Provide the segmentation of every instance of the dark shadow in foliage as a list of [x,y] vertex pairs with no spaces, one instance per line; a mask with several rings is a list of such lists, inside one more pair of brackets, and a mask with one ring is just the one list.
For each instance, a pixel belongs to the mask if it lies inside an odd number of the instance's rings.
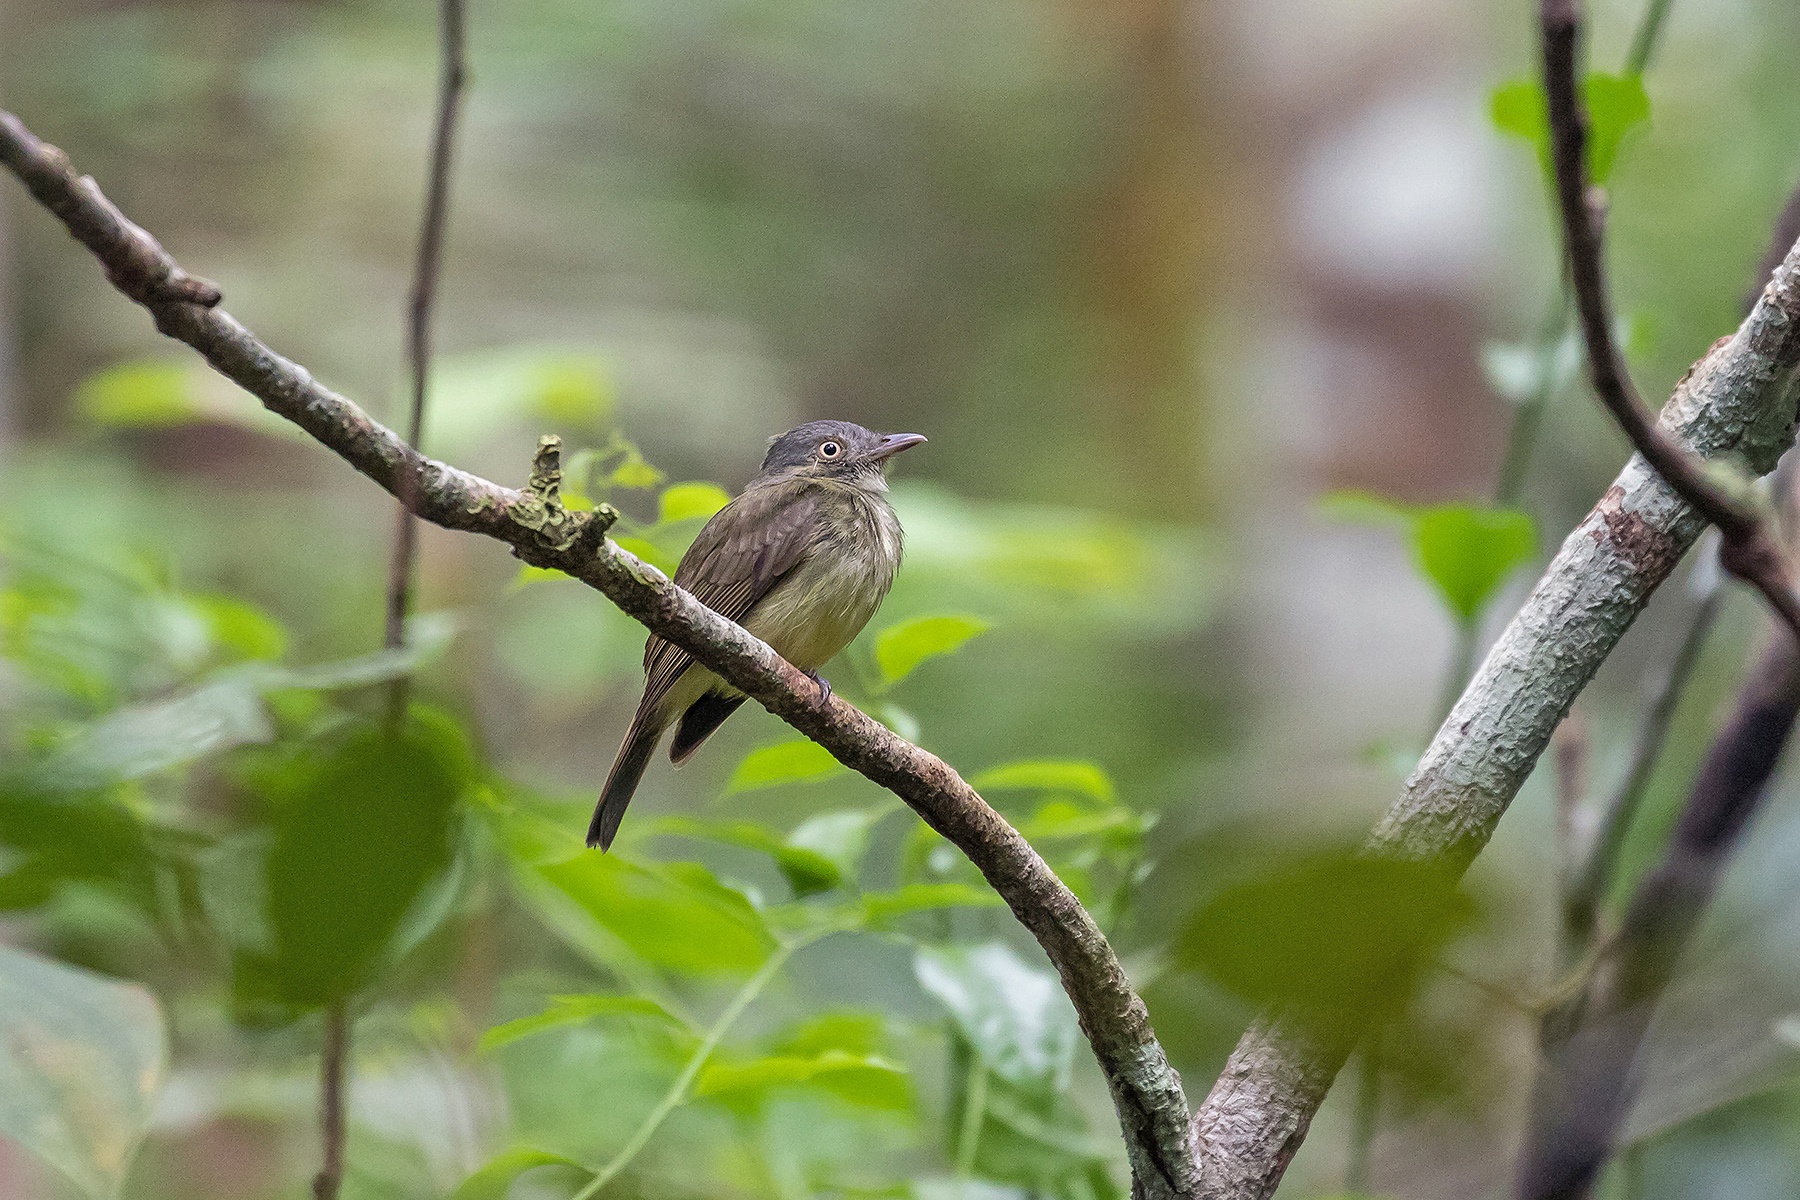
[[234,947],[235,990],[247,1016],[324,1007],[360,992],[399,951],[409,919],[436,883],[444,881],[453,862],[460,802],[474,775],[474,760],[458,726],[445,715],[415,705],[398,731],[369,720],[356,720],[307,742],[256,771],[258,788],[269,802],[273,818],[270,834],[243,843],[250,855],[265,849],[260,885],[235,889],[241,899],[261,893],[262,925],[225,930]]

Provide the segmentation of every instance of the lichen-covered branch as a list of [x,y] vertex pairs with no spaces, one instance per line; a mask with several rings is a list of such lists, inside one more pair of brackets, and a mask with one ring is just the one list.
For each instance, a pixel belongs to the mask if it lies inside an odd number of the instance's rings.
[[[1473,678],[1369,842],[1370,852],[1441,863],[1458,875],[1484,846],[1577,695],[1707,523],[1640,456],[1634,456],[1589,515],[1575,528]],[[1267,1015],[1248,1030],[1195,1119],[1205,1196],[1222,1200],[1261,1200],[1272,1193],[1351,1047],[1350,1041],[1309,1030],[1293,1019]],[[1716,345],[1680,383],[1660,419],[1661,428],[1685,451],[1708,459],[1731,454],[1758,475],[1769,471],[1793,437],[1796,398],[1789,388],[1800,357],[1800,244],[1790,249],[1738,332]]]
[[592,586],[652,631],[673,643],[830,751],[838,760],[901,797],[932,827],[965,853],[1043,947],[1062,979],[1115,1100],[1133,1172],[1134,1197],[1191,1195],[1197,1182],[1186,1100],[1140,1000],[1107,940],[1081,904],[1026,841],[948,765],[835,696],[819,706],[814,683],[761,642],[604,537],[614,513],[569,513],[557,498],[558,444],[547,438],[532,474],[533,486],[519,492],[424,457],[353,403],[317,383],[305,369],[274,352],[218,306],[218,289],[187,275],[151,236],[124,218],[91,180],[76,175],[63,152],[36,139],[13,114],[0,111],[0,161],[98,257],[116,287],[151,311],[158,330],[193,347],[215,368],[434,524],[498,539],[529,564],[563,571]]

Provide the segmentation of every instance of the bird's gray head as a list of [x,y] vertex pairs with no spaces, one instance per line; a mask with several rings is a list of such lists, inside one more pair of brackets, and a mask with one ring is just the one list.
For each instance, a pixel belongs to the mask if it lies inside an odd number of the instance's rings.
[[889,458],[927,439],[917,434],[879,434],[854,423],[834,420],[807,422],[772,439],[758,478],[812,478],[840,480],[861,486],[884,489],[883,471]]

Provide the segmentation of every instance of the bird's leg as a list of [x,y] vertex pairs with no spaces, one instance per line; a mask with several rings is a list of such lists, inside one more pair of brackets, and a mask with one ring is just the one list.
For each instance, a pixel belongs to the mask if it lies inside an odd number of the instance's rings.
[[809,670],[804,673],[819,688],[819,695],[814,704],[815,710],[823,709],[829,701],[832,694],[832,688],[829,682],[816,670]]

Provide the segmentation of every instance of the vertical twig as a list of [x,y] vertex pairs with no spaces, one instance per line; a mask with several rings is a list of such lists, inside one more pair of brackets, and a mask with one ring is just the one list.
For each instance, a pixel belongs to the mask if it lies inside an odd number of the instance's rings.
[[[421,441],[431,357],[431,325],[440,274],[457,119],[468,74],[463,0],[441,0],[439,10],[441,64],[436,114],[426,190],[408,306],[407,338],[411,375],[411,399],[406,435],[408,444],[416,449]],[[410,604],[417,533],[415,496],[402,495],[397,506],[387,596],[384,645],[394,649],[404,645],[404,627]],[[405,711],[410,685],[409,676],[399,675],[389,689],[389,718],[397,722]],[[411,475],[402,477],[406,487],[416,486]]]
[[336,1200],[343,1179],[345,1136],[345,1088],[350,1029],[350,1021],[346,1002],[339,1001],[326,1010],[321,1059],[320,1092],[320,1110],[323,1150],[322,1164],[313,1181],[314,1200]]
[[[406,434],[407,444],[416,449],[421,441],[431,354],[431,321],[440,273],[456,125],[468,72],[463,0],[441,0],[439,7],[440,68],[437,104],[426,191],[408,307],[407,344],[411,375],[411,401]],[[348,1001],[339,1001],[327,1011],[321,1081],[322,1166],[314,1181],[314,1200],[336,1200],[342,1182],[346,1128],[345,1093],[352,1023]],[[386,592],[384,646],[397,649],[404,645],[417,545],[417,525],[411,509],[417,506],[416,476],[401,474]],[[410,676],[403,673],[393,679],[387,693],[387,721],[395,730],[403,722],[410,694]]]

